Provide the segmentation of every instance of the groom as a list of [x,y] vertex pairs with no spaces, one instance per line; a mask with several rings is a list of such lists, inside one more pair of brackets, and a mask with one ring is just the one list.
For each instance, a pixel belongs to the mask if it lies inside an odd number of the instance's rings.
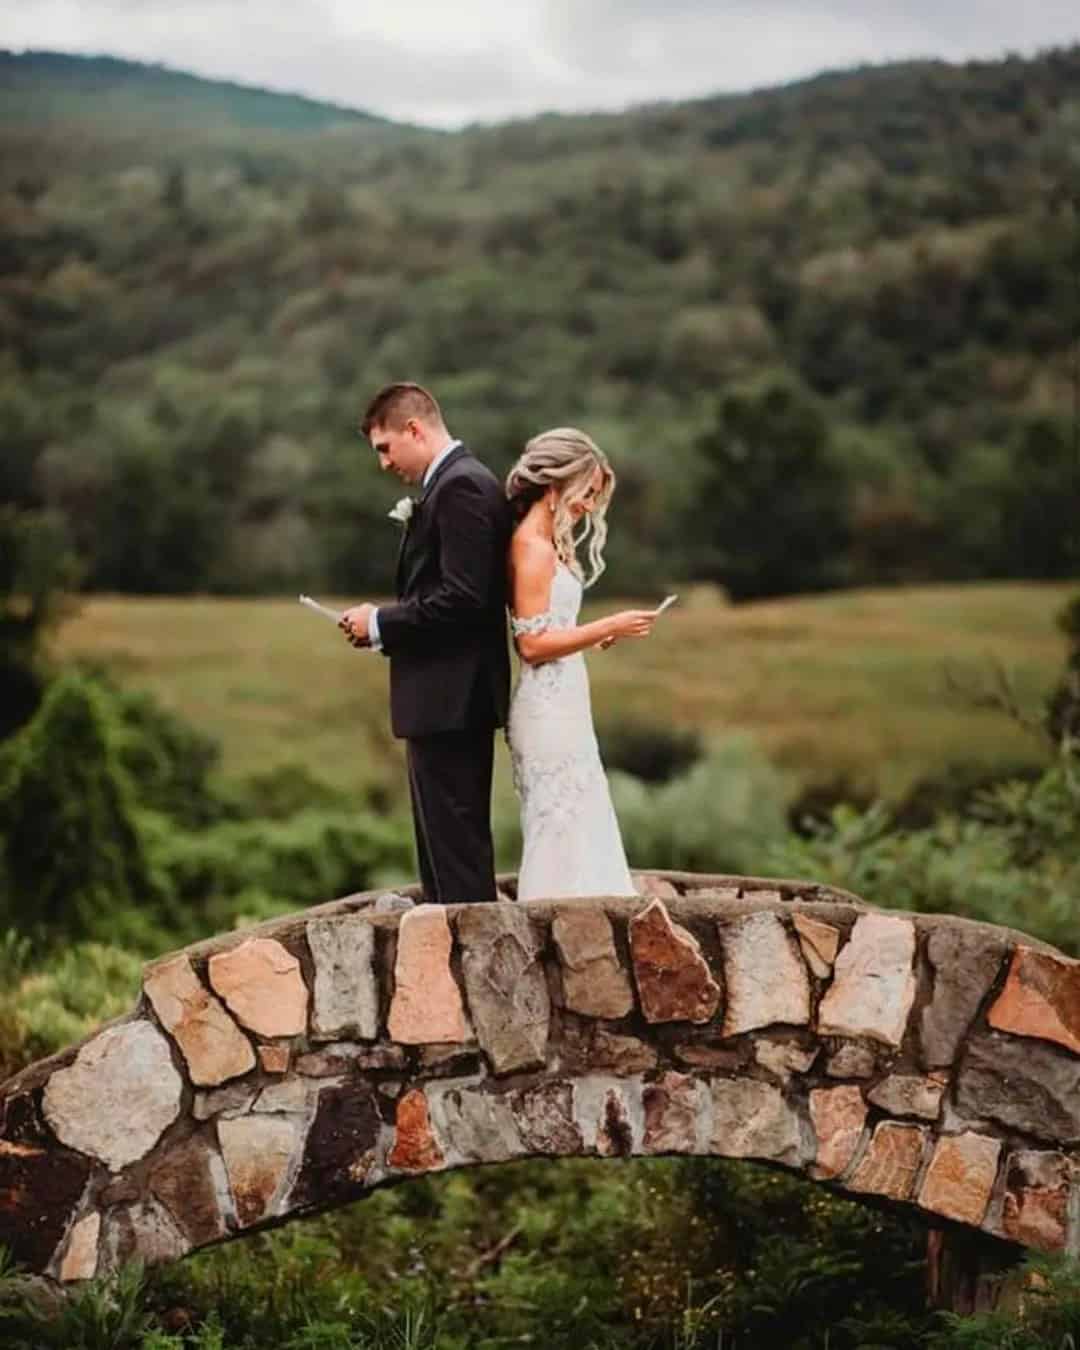
[[510,674],[506,632],[506,561],[511,525],[510,510],[502,487],[493,474],[449,434],[434,396],[417,384],[396,382],[381,389],[370,402],[360,427],[376,452],[380,465],[420,491],[407,502],[396,576],[397,603],[377,607],[364,603],[344,611],[339,623],[352,645],[382,651],[390,660],[391,723],[394,736],[405,739],[417,853],[425,901],[448,903],[496,900],[490,814],[495,729],[506,723]]

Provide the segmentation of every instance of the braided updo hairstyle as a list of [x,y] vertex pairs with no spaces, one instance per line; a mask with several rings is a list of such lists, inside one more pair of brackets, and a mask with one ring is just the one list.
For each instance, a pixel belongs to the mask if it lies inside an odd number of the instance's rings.
[[[557,490],[553,527],[556,554],[588,587],[595,583],[606,567],[602,553],[607,534],[606,511],[615,487],[615,475],[606,456],[587,434],[576,428],[562,427],[543,432],[528,441],[524,451],[507,476],[506,489],[516,526],[534,504],[554,486]],[[575,538],[571,508],[583,500],[597,467],[602,471],[603,485],[595,500],[593,510],[582,517],[582,527]],[[577,557],[578,547],[586,542],[589,574],[585,576]]]

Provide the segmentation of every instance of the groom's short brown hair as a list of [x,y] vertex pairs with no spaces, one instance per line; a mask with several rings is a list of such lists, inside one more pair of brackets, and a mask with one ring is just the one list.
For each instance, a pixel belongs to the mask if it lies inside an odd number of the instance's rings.
[[431,393],[418,384],[407,382],[397,382],[386,385],[377,392],[370,402],[364,414],[360,430],[367,437],[374,426],[382,426],[397,430],[410,418],[441,424],[443,420],[440,407]]

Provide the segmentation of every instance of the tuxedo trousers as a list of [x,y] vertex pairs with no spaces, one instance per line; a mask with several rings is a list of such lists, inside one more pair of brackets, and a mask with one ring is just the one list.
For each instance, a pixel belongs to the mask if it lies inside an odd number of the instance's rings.
[[406,740],[407,762],[420,877],[426,902],[448,904],[495,900],[494,854],[490,820],[494,751],[494,728],[488,727],[449,732]]

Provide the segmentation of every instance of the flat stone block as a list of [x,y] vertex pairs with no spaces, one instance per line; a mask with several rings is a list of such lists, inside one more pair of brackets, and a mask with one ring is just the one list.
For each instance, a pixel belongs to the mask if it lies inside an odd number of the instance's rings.
[[138,1020],[106,1028],[82,1047],[71,1066],[55,1071],[46,1084],[43,1100],[44,1113],[58,1140],[101,1161],[114,1172],[146,1155],[179,1114],[183,1083],[173,1064],[166,1038],[146,1020]]
[[302,977],[298,960],[280,943],[270,938],[249,938],[232,949],[212,955],[208,963],[208,974],[211,985],[241,1024],[262,1036],[281,1037],[305,1034],[307,1029],[308,993]]
[[468,1037],[462,998],[450,967],[452,937],[445,908],[439,905],[421,904],[403,913],[399,926],[394,978],[395,986],[388,1021],[389,1034],[393,1040],[406,1044],[463,1043]]
[[939,1138],[918,1195],[918,1202],[921,1207],[958,1222],[979,1226],[984,1218],[995,1180],[998,1160],[1002,1146],[999,1140],[971,1132],[948,1135]]
[[833,983],[824,996],[819,1011],[819,1034],[870,1038],[891,1046],[899,1046],[905,1032],[907,1019],[915,994],[913,963],[915,948],[915,931],[909,920],[879,913],[865,913],[857,919],[848,942],[837,957]]
[[720,924],[726,1003],[723,1022],[725,1036],[732,1036],[776,1023],[806,1025],[810,1018],[810,990],[807,970],[795,943],[780,917],[772,912],[761,912]]

